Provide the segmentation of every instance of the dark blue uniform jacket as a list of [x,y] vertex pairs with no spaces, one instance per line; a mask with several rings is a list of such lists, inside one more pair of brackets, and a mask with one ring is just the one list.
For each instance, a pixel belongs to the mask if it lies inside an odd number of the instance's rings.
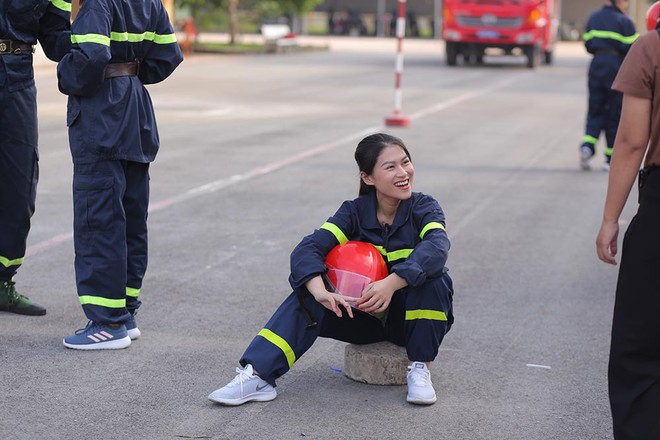
[[636,31],[634,24],[631,19],[616,8],[612,6],[604,6],[603,8],[595,12],[589,17],[583,37],[587,51],[592,54],[605,50],[615,51],[622,57],[626,55],[630,47],[639,35]]
[[[183,59],[167,13],[160,0],[85,0],[72,26],[72,49],[58,65],[59,90],[69,96],[67,119],[67,124],[70,128],[70,144],[74,163],[94,162],[101,160],[124,160],[146,163],[154,160],[159,147],[159,139],[152,103],[144,84],[152,84],[162,81],[170,75]],[[104,72],[108,63],[123,63],[140,60],[139,75],[105,79]]]
[[329,251],[339,244],[348,241],[359,241],[368,242],[376,246],[385,259],[390,273],[394,272],[406,280],[409,286],[415,287],[424,284],[427,279],[440,277],[444,270],[450,244],[445,228],[445,216],[438,202],[430,196],[415,191],[410,198],[401,202],[392,225],[388,227],[381,226],[377,218],[377,204],[375,191],[351,201],[345,201],[334,215],[318,229],[303,239],[291,254],[291,274],[289,280],[294,290],[301,288],[309,279],[326,272],[324,261]]
[[[71,3],[67,0],[0,0],[0,39],[12,40],[35,46],[38,40],[48,58],[54,61],[59,61],[70,49],[70,19]],[[0,88],[10,92],[34,85],[32,58],[31,52],[19,55],[0,55]]]

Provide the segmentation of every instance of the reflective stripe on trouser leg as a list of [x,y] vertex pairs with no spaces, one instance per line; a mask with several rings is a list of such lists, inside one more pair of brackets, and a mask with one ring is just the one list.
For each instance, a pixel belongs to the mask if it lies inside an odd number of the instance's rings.
[[616,136],[621,115],[623,95],[619,92],[611,89],[608,92],[608,100],[609,104],[606,123],[605,132],[607,147],[605,150],[605,154],[608,158],[611,157],[615,143]]
[[34,85],[11,93],[0,88],[0,100],[2,107],[0,114],[0,261],[0,281],[9,281],[23,262],[26,250],[26,242],[30,226],[30,220],[34,212],[38,174],[38,156],[37,143],[38,139],[36,97],[36,90]]
[[308,294],[311,301],[307,300],[305,304],[313,320],[317,322],[316,326],[308,327],[310,320],[303,311],[296,292],[292,292],[278,308],[264,327],[252,341],[242,356],[240,361],[241,365],[251,364],[263,379],[274,385],[276,379],[288,371],[296,360],[309,349],[319,335],[324,313],[320,308],[325,309]]
[[126,219],[122,203],[122,196],[125,192],[126,184],[122,161],[102,161],[88,164],[74,164],[74,174],[73,181],[75,266],[77,288],[85,314],[92,321],[103,323],[120,323],[126,321],[130,316],[126,308],[127,266]]
[[452,281],[446,271],[442,277],[430,280],[418,287],[408,287],[406,297],[405,325],[406,331],[406,348],[409,359],[415,361],[433,361],[436,357],[441,343],[445,335],[449,330],[454,320],[452,310],[452,304],[453,290]]
[[[306,289],[302,288],[287,297],[257,336],[253,339],[240,360],[241,365],[251,364],[263,379],[274,385],[276,380],[290,369],[294,362],[308,350],[319,336],[332,338],[351,343],[368,343],[385,340],[382,325],[378,319],[363,313],[355,311],[352,320],[344,310],[343,317],[339,318],[316,301]],[[302,309],[300,297],[306,309]],[[309,326],[311,322],[316,322],[316,325]]]
[[148,245],[147,220],[149,197],[149,163],[123,162],[126,181],[126,188],[123,200],[123,204],[126,215],[127,272],[127,308],[132,314],[140,307],[141,303],[138,298],[147,266]]

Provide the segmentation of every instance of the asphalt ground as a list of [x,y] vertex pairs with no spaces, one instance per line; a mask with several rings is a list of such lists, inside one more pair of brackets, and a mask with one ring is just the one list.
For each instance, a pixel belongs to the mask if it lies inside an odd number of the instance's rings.
[[[322,39],[331,49],[266,55],[196,55],[186,60],[167,82],[149,87],[157,111],[162,147],[151,169],[150,258],[138,321],[143,336],[126,350],[85,352],[64,349],[61,339],[87,323],[76,296],[73,267],[71,183],[72,171],[65,124],[66,98],[57,91],[54,65],[38,58],[36,72],[39,94],[41,180],[26,261],[16,278],[18,289],[49,309],[44,318],[0,314],[0,437],[10,439],[175,439],[179,438],[320,439],[605,439],[611,437],[606,374],[616,270],[597,261],[594,244],[604,201],[608,173],[578,171],[578,153],[586,109],[586,71],[589,60],[579,43],[560,43],[553,64],[529,71],[521,59],[487,57],[485,66],[445,67],[441,43],[430,41],[404,42],[403,113],[412,118],[409,128],[384,127],[384,118],[393,113],[395,40]],[[448,263],[455,285],[455,323],[431,369],[439,401],[431,407],[413,406],[405,402],[406,386],[376,386],[354,382],[342,375],[344,343],[321,339],[279,380],[276,400],[231,408],[214,405],[205,396],[231,379],[242,351],[288,293],[289,253],[302,237],[321,225],[343,201],[357,196],[358,172],[351,155],[362,136],[382,130],[404,138],[416,168],[415,190],[435,195],[445,210],[452,247]],[[622,218],[627,222],[634,213],[634,194]],[[594,166],[601,164],[602,143]]]

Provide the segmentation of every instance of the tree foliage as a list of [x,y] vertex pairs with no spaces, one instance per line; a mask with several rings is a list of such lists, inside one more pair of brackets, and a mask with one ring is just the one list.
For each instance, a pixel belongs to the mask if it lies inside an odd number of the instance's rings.
[[277,0],[283,12],[288,13],[292,13],[297,15],[301,15],[305,13],[313,10],[316,6],[322,2],[322,0]]

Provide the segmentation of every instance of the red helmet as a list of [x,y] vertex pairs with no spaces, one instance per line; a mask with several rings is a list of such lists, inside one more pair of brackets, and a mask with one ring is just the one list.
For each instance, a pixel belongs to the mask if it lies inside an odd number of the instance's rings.
[[651,5],[647,11],[646,16],[646,26],[648,31],[652,31],[657,29],[658,21],[660,17],[660,0]]
[[333,248],[326,257],[325,264],[328,269],[328,278],[338,292],[347,296],[360,297],[363,289],[368,284],[382,279],[388,276],[387,265],[378,250],[370,243],[355,241],[349,241]]

